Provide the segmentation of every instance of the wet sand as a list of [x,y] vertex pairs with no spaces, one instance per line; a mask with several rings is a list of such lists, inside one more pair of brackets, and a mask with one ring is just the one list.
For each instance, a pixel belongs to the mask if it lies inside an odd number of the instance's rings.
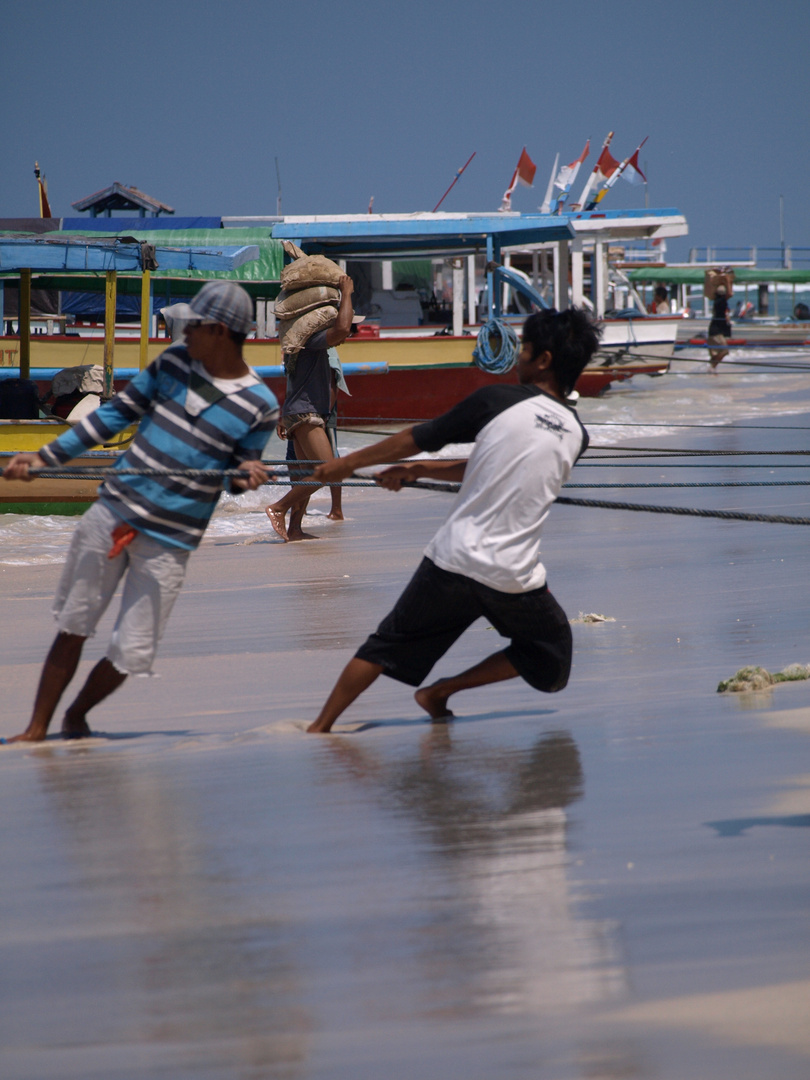
[[[208,539],[194,558],[156,666],[160,678],[132,680],[91,718],[107,736],[82,743],[0,748],[3,1008],[0,1012],[0,1075],[15,1080],[279,1078],[294,1080],[407,1080],[462,1076],[469,1080],[799,1080],[810,1072],[810,944],[807,931],[807,829],[810,824],[810,682],[787,683],[755,695],[718,695],[716,684],[750,662],[773,670],[808,661],[807,528],[556,506],[546,525],[543,550],[551,587],[571,617],[595,611],[616,621],[575,625],[575,663],[568,689],[543,697],[517,681],[458,696],[452,726],[426,724],[406,687],[381,678],[345,718],[374,725],[354,734],[314,737],[302,733],[352,651],[396,598],[447,506],[442,494],[346,492],[346,523],[311,522],[319,541],[284,546],[258,514],[252,536]],[[52,632],[50,600],[60,567],[0,568],[4,620],[2,736],[24,727],[40,663]],[[807,488],[576,492],[601,498],[810,516]],[[808,446],[806,434],[738,429],[643,440],[648,445],[738,448]],[[494,631],[478,623],[435,670],[449,674],[499,647]],[[103,654],[111,619],[108,615],[82,670]],[[688,480],[718,479],[718,470],[696,469]]]

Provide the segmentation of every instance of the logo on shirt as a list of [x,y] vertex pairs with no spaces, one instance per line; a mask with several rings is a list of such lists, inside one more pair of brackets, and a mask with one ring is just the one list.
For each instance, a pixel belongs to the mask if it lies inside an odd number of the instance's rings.
[[563,436],[569,430],[563,421],[558,419],[552,414],[540,412],[535,414],[535,418],[536,426],[545,429],[550,433],[557,436],[558,440],[562,440]]

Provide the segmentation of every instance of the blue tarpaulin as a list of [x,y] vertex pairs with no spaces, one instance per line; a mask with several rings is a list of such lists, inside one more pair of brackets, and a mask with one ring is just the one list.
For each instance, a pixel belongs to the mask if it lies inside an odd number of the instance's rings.
[[127,235],[135,231],[166,229],[180,230],[195,229],[220,229],[222,222],[221,217],[142,217],[133,215],[129,216],[91,218],[87,216],[63,218],[61,222],[61,229],[65,231],[77,230],[84,231],[98,231]]

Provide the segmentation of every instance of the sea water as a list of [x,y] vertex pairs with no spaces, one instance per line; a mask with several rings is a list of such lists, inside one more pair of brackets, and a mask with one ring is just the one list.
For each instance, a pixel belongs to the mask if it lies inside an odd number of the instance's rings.
[[[790,417],[797,417],[796,449],[807,448],[807,429],[798,418],[810,412],[810,349],[738,349],[712,374],[706,361],[706,349],[679,349],[667,375],[653,377],[641,375],[614,385],[600,398],[580,398],[577,412],[590,433],[592,447],[620,446],[630,440],[647,440],[712,426],[766,426],[776,423],[784,430]],[[76,519],[72,517],[0,514],[0,566],[46,565],[63,562]],[[206,532],[205,543],[224,538],[242,538],[246,543],[268,538],[270,527],[263,508],[282,497],[288,487],[276,484],[236,497],[224,493]],[[320,488],[311,498],[306,522],[310,527],[325,523],[330,506],[330,492]],[[338,433],[339,451],[344,454],[376,440],[376,434],[343,430]],[[380,496],[376,488],[358,487],[344,491],[344,515],[351,520],[351,503]],[[286,445],[271,437],[265,456],[273,461],[282,458]],[[464,456],[470,447],[448,446],[442,456]]]

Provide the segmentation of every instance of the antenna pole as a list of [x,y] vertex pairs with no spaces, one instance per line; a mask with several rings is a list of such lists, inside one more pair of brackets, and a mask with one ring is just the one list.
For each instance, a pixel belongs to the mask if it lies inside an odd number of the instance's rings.
[[432,211],[433,213],[437,212],[442,203],[467,167],[475,156],[476,152],[473,153],[461,169],[457,173],[453,181]]

